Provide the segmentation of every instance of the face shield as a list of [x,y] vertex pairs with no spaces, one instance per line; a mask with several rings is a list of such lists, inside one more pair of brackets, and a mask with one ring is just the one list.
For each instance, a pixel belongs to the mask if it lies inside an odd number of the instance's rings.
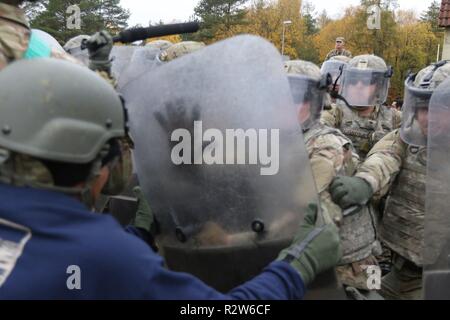
[[[324,62],[321,68],[321,73],[325,75],[325,74],[329,73],[331,75],[332,79],[332,84],[334,84],[341,85],[343,77],[343,74],[347,68],[347,63],[339,61],[335,61],[329,60],[325,62]],[[337,84],[336,82],[338,79]]]
[[433,91],[419,88],[413,87],[414,77],[410,77],[406,80],[405,87],[405,96],[403,108],[403,119],[400,134],[402,140],[408,144],[415,146],[427,146],[428,118],[428,112],[429,102]]
[[348,68],[344,73],[344,77],[341,90],[341,95],[346,99],[350,106],[359,109],[363,109],[383,104],[386,101],[390,82],[391,70],[385,72],[368,69],[367,70],[363,70],[355,68]]
[[303,130],[308,130],[316,123],[319,121],[321,112],[323,107],[323,102],[326,86],[330,84],[332,78],[327,77],[328,80],[326,84],[322,83],[324,81],[319,81],[303,75],[297,75],[289,74],[288,77],[289,82],[294,103],[297,109],[297,113],[298,121]]

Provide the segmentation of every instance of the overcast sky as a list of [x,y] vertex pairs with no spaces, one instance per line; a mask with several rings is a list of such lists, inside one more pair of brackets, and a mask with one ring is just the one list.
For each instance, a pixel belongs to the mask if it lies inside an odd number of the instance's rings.
[[[193,14],[193,9],[200,0],[121,0],[122,7],[129,9],[132,14],[130,20],[130,27],[137,24],[148,25],[149,21],[158,22],[161,20],[165,23],[177,21],[187,21]],[[332,18],[338,18],[342,13],[344,8],[350,5],[357,5],[361,0],[335,0],[331,1],[319,0],[309,0],[315,7],[319,14],[324,8]],[[431,4],[432,0],[398,0],[401,9],[413,9],[420,13],[426,9]]]

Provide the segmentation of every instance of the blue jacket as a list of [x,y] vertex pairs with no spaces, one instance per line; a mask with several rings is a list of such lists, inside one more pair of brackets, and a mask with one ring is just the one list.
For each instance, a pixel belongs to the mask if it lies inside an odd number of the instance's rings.
[[[0,263],[0,300],[5,299],[168,299],[173,300],[224,299],[302,299],[305,289],[301,277],[290,265],[284,262],[275,262],[270,265],[257,277],[225,294],[221,294],[189,274],[172,272],[164,268],[162,258],[151,250],[146,243],[137,237],[126,232],[112,217],[91,213],[79,202],[75,199],[59,193],[27,188],[19,188],[0,184],[0,257],[8,257],[6,263]],[[68,266],[78,266],[80,271],[79,283],[82,288],[69,290],[67,284],[68,278],[75,273]]]

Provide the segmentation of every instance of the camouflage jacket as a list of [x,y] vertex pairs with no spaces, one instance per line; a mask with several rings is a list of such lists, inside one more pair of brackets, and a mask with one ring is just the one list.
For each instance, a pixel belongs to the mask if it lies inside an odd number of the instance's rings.
[[422,264],[422,258],[425,209],[427,148],[411,146],[401,140],[399,130],[395,130],[382,139],[370,152],[367,159],[358,169],[356,176],[362,178],[370,184],[375,192],[375,197],[378,198],[388,193],[386,204],[381,223],[380,234],[385,243],[398,254],[419,266]]
[[398,111],[394,109],[389,109],[384,106],[376,106],[372,113],[367,117],[361,117],[356,110],[351,109],[340,103],[336,103],[322,112],[321,123],[331,127],[340,129],[344,135],[348,137],[352,141],[353,145],[359,156],[361,161],[363,161],[372,147],[388,133],[400,127],[402,114]]
[[[22,59],[28,48],[31,31],[29,23],[22,9],[4,3],[0,3],[0,71],[8,64],[15,60]],[[52,49],[51,55],[55,58],[67,60],[76,63],[80,63],[76,59],[67,54]]]
[[351,141],[342,134],[339,130],[318,124],[306,132],[304,136],[305,143],[309,157],[317,190],[320,196],[322,204],[328,213],[327,222],[338,221],[342,219],[342,209],[332,201],[328,188],[333,179],[338,175],[352,175],[357,163],[358,159],[357,155],[352,152],[353,149]]
[[335,56],[345,56],[351,58],[352,58],[352,53],[349,51],[344,49],[341,51],[336,50],[338,49],[332,49],[327,55],[325,59],[325,61],[326,61]]
[[401,169],[403,160],[405,158],[408,145],[400,139],[400,130],[398,129],[388,134],[375,145],[370,151],[366,159],[359,167],[355,176],[362,178],[370,184],[377,198],[386,195],[390,187]]

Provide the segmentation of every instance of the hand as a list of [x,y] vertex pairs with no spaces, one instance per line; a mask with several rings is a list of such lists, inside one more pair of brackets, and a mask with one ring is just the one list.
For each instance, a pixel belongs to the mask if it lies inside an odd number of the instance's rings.
[[143,193],[140,187],[136,187],[132,190],[137,198],[138,203],[138,207],[133,225],[134,227],[139,228],[145,230],[150,233],[151,228],[154,222],[154,217],[151,209],[148,203],[145,198]]
[[315,226],[317,219],[318,210],[316,205],[310,205],[305,216],[305,222],[300,228],[291,246],[280,253],[278,260],[287,262],[300,273],[302,279],[306,285],[310,284],[318,274],[335,266],[340,261],[342,254],[342,250],[337,227],[333,224],[329,224],[318,227]]
[[83,40],[82,46],[87,48],[89,53],[90,64],[90,68],[93,70],[105,71],[109,73],[111,68],[110,54],[112,50],[113,45],[113,41],[111,35],[106,31],[101,31],[96,33],[88,39]]
[[341,208],[346,209],[352,206],[364,206],[371,199],[373,195],[373,191],[371,187],[368,182],[363,179],[358,177],[353,177],[339,176],[334,179],[330,185],[330,193],[333,201],[341,207]]
[[[182,99],[174,102],[170,102],[165,105],[165,115],[161,112],[155,112],[154,115],[157,121],[161,127],[167,134],[170,149],[172,149],[180,143],[177,141],[172,141],[171,138],[173,132],[178,129],[186,129],[191,134],[191,155],[190,159],[192,165],[194,162],[195,152],[197,151],[194,147],[194,121],[200,121],[200,107],[194,104],[191,108],[186,106],[186,104]],[[202,142],[202,153],[206,146],[210,144],[210,142]]]

